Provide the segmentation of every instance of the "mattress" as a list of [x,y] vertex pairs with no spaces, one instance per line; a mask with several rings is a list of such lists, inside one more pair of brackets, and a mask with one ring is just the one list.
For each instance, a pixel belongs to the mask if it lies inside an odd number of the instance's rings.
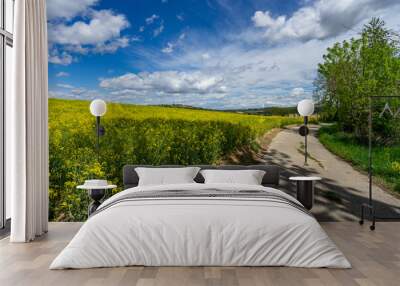
[[134,187],[119,193],[105,201],[94,214],[84,224],[72,240],[50,265],[50,269],[112,267],[141,265],[148,266],[276,266],[350,268],[350,263],[327,235],[313,216],[294,198],[276,189],[261,186],[232,184],[194,184],[186,184]]

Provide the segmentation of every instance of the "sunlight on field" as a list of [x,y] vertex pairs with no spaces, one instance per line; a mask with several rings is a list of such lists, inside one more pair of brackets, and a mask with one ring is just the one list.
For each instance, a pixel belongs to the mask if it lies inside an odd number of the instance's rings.
[[[254,131],[258,134],[262,134],[273,128],[299,122],[301,122],[301,118],[293,118],[278,116],[270,116],[248,115],[236,113],[217,111],[212,111],[184,108],[136,105],[109,103],[107,105],[107,114],[101,119],[106,122],[113,119],[128,119],[143,120],[150,119],[173,120],[202,121],[215,121],[226,122],[245,125]],[[52,123],[59,125],[61,120],[64,126],[77,124],[82,125],[82,124],[93,125],[94,121],[93,117],[89,113],[89,101],[73,100],[49,99],[50,119],[50,125],[52,128]]]
[[273,128],[301,122],[301,118],[291,117],[245,115],[234,113],[179,108],[148,106],[141,106],[118,104],[108,104],[108,110],[102,121],[106,131],[105,136],[101,138],[100,144],[101,150],[99,163],[95,148],[95,120],[89,111],[89,102],[84,101],[49,99],[50,194],[50,218],[54,220],[81,220],[86,218],[86,207],[88,202],[86,193],[76,190],[76,185],[83,183],[88,178],[105,178],[121,187],[122,183],[122,167],[126,164],[177,164],[181,165],[200,164],[212,164],[217,162],[223,157],[240,147],[253,144],[257,138]]

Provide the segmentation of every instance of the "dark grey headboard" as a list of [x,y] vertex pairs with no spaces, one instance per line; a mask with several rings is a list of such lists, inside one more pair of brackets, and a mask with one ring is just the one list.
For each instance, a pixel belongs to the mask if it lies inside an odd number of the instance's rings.
[[[207,165],[193,165],[202,169],[212,169],[235,170],[243,170],[250,169],[263,170],[267,172],[263,178],[262,184],[265,186],[278,186],[280,177],[280,170],[278,166],[270,165],[251,165],[247,166],[237,165],[223,165],[219,166]],[[143,165],[125,165],[123,168],[123,183],[125,189],[138,186],[139,178],[135,170],[136,167],[146,167],[171,168],[184,167],[179,165],[163,165],[159,166]],[[198,183],[204,183],[204,179],[200,173],[196,176],[195,181]]]

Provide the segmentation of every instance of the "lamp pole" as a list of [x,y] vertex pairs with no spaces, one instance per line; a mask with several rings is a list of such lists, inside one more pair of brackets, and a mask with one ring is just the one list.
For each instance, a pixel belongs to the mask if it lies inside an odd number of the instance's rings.
[[304,125],[306,129],[305,136],[304,135],[305,141],[305,147],[304,145],[305,151],[305,160],[304,165],[308,165],[307,160],[308,154],[308,150],[307,146],[308,147],[307,143],[308,127],[307,128],[308,121],[308,116],[304,116]]
[[308,117],[314,113],[314,104],[312,100],[306,99],[299,102],[297,108],[299,114],[304,117],[304,124],[299,128],[299,132],[301,136],[304,136],[304,154],[305,152],[304,165],[307,166],[308,164],[307,160],[308,158],[308,145],[307,136],[309,132],[308,123]]
[[98,162],[100,162],[100,144],[99,146],[100,140],[99,142],[100,138],[100,116],[96,116],[96,136],[97,134],[96,146]]
[[101,126],[100,121],[100,117],[104,115],[106,112],[106,104],[103,100],[99,99],[96,99],[91,102],[90,107],[90,111],[92,115],[96,117],[96,149],[98,162],[100,162],[100,136],[102,136],[105,134],[105,130],[103,126]]

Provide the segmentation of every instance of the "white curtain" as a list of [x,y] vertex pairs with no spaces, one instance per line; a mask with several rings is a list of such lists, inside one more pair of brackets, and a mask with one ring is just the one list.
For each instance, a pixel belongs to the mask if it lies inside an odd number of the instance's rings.
[[11,233],[10,242],[28,242],[48,231],[48,225],[48,57],[46,7],[46,0],[15,0],[14,47],[13,93],[6,100],[6,187],[11,189]]

